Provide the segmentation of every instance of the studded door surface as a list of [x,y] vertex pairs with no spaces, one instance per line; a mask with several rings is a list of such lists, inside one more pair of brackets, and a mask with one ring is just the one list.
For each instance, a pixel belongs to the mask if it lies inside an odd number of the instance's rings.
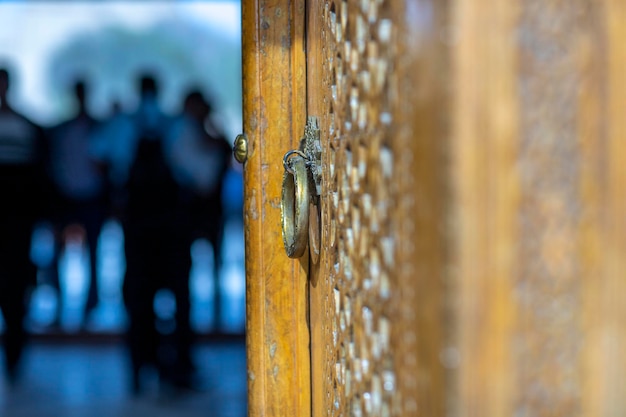
[[319,117],[322,135],[321,251],[319,261],[310,264],[310,307],[312,404],[313,416],[617,416],[626,412],[626,398],[616,386],[623,386],[626,363],[626,307],[615,294],[624,294],[625,207],[626,117],[624,107],[626,55],[623,47],[626,13],[623,2],[611,0],[493,2],[486,0],[326,0],[307,3],[307,115]]
[[[383,0],[333,0],[309,3],[307,11],[308,27],[307,50],[307,113],[320,118],[323,174],[320,204],[321,255],[311,260],[312,407],[314,416],[397,416],[415,414],[419,403],[424,415],[441,415],[445,388],[442,368],[438,357],[442,338],[440,322],[442,283],[439,279],[444,253],[439,229],[443,226],[442,202],[445,195],[445,184],[441,179],[443,156],[442,141],[428,141],[429,137],[442,137],[445,127],[443,114],[437,112],[445,105],[441,80],[444,75],[446,55],[428,38],[439,36],[445,11],[445,3],[387,1]],[[429,336],[427,342],[422,341],[418,329]],[[427,201],[418,201],[422,193],[430,195]],[[417,117],[421,121],[418,130],[413,129]]]

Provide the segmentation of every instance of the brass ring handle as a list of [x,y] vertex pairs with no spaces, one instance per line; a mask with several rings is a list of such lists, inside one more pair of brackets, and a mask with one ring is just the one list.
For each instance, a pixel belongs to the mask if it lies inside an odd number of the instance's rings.
[[[299,258],[304,254],[308,241],[309,209],[309,201],[310,197],[308,171],[305,158],[300,156],[299,152],[290,151],[285,156],[283,162],[285,166],[285,172],[283,178],[283,182],[281,204],[281,215],[283,242],[288,256],[292,258]],[[295,153],[297,156],[289,157]]]
[[291,150],[287,152],[286,152],[283,158],[283,166],[285,170],[293,174],[293,170],[291,168],[289,164],[289,160],[292,155],[297,155],[301,157],[307,161],[307,157],[302,151],[298,150]]

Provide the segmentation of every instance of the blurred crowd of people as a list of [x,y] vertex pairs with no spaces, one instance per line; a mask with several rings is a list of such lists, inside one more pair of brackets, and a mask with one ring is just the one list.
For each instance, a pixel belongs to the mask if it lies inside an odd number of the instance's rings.
[[[8,380],[15,382],[19,376],[20,358],[28,336],[24,324],[29,296],[37,282],[37,269],[29,257],[32,232],[37,222],[46,221],[53,224],[57,241],[50,279],[59,291],[58,259],[67,240],[80,235],[89,252],[90,282],[85,309],[86,317],[98,305],[97,241],[105,221],[113,217],[123,226],[126,265],[122,293],[128,319],[126,335],[133,392],[141,393],[144,370],[152,367],[163,380],[177,387],[188,387],[194,385],[195,369],[191,353],[194,337],[190,324],[189,276],[192,264],[190,246],[195,239],[204,238],[211,242],[214,253],[214,275],[218,277],[225,215],[221,201],[223,180],[232,160],[231,150],[219,123],[214,116],[212,104],[200,88],[190,88],[185,95],[180,115],[167,115],[159,106],[160,81],[155,74],[148,71],[137,74],[138,107],[132,112],[124,112],[116,105],[107,120],[97,120],[89,114],[87,103],[90,86],[88,79],[76,79],[72,87],[77,110],[72,117],[52,127],[41,127],[11,107],[8,97],[11,75],[8,69],[0,68],[0,190],[3,194],[0,215],[0,308],[5,321],[4,341],[5,369]],[[175,327],[168,335],[158,331],[154,307],[155,294],[162,289],[170,289],[176,300]]]

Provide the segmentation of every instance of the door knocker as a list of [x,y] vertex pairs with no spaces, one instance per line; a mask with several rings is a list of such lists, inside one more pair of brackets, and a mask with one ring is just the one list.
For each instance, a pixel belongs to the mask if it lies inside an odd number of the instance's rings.
[[286,153],[283,159],[283,164],[285,171],[283,178],[281,205],[281,216],[284,245],[288,256],[292,258],[299,258],[304,254],[307,244],[307,235],[309,220],[309,200],[310,196],[309,185],[308,170],[306,166],[306,156],[301,151],[293,150]]
[[[309,117],[305,129],[305,134],[300,143],[300,149],[288,151],[283,158],[284,170],[281,203],[281,217],[283,240],[287,255],[292,258],[301,258],[309,245],[312,261],[316,264],[319,257],[319,197],[321,189],[321,152],[319,126],[316,117]],[[316,230],[309,230],[312,226]]]

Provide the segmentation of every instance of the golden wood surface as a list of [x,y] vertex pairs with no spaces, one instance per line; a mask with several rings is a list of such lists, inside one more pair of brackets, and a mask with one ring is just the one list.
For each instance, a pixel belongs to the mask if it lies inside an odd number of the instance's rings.
[[[328,357],[330,348],[326,337],[330,323],[328,312],[334,305],[334,300],[328,298],[330,292],[328,280],[330,273],[327,269],[329,244],[325,233],[320,230],[320,257],[317,263],[309,262],[310,283],[309,288],[309,314],[311,345],[311,415],[317,417],[331,415],[332,406],[331,393],[332,389],[328,381],[329,374],[333,371]],[[307,100],[307,114],[320,118],[321,140],[326,143],[328,136],[328,110],[323,100],[328,98],[328,85],[324,79],[325,70],[323,64],[326,60],[326,55],[323,48],[327,41],[323,18],[325,2],[308,1],[306,5],[306,26],[307,84],[306,94]],[[320,206],[328,207],[328,202],[325,197],[321,196]],[[324,177],[328,177],[328,171]]]
[[625,362],[626,309],[620,300],[626,286],[624,261],[626,226],[624,219],[626,178],[624,168],[626,154],[624,130],[624,4],[616,1],[562,1],[487,2],[458,0],[453,18],[458,40],[452,49],[454,80],[452,97],[455,118],[452,137],[452,187],[450,243],[453,248],[453,281],[457,282],[458,374],[453,376],[458,395],[451,413],[461,416],[617,416],[626,413],[623,389]]
[[626,378],[626,304],[623,296],[626,292],[626,186],[626,84],[626,5],[623,1],[607,0],[598,3],[595,9],[588,9],[590,24],[593,36],[585,39],[581,47],[579,65],[585,75],[579,98],[579,140],[588,164],[580,185],[585,204],[583,231],[580,241],[580,252],[585,265],[583,287],[584,295],[582,356],[586,359],[582,368],[582,416],[618,416],[626,414],[626,397],[623,392]]
[[[322,248],[319,263],[310,266],[310,313],[305,308],[305,268],[284,258],[279,221],[258,222],[263,208],[273,217],[283,172],[278,159],[301,136],[304,119],[304,53],[285,54],[267,49],[268,39],[285,39],[264,22],[272,14],[267,2],[244,3],[244,47],[250,60],[245,68],[246,132],[255,137],[246,171],[248,234],[249,359],[251,372],[262,377],[250,380],[251,413],[272,415],[359,416],[606,417],[626,416],[626,302],[626,45],[626,3],[620,0],[531,0],[521,1],[453,0],[311,1],[307,2],[306,113],[321,119],[323,172],[321,207]],[[272,376],[272,351],[293,353],[290,364],[304,367],[286,377],[293,385],[284,385]],[[274,273],[294,277],[290,288],[272,288]],[[311,364],[306,363],[306,317],[310,320]],[[303,36],[302,26],[282,21],[292,37]],[[292,133],[285,139],[272,125],[275,119]],[[302,10],[292,4],[293,15],[303,20]]]
[[517,8],[516,2],[460,1],[455,4],[452,20],[459,41],[453,51],[452,101],[453,121],[450,141],[452,199],[448,209],[452,218],[448,239],[454,261],[453,279],[457,293],[453,295],[457,310],[455,319],[458,332],[455,336],[460,362],[455,381],[458,385],[458,406],[456,416],[510,416],[514,383],[512,345],[515,304],[513,292],[517,258],[515,252],[518,236],[519,181],[516,161],[519,130],[519,110],[516,69],[518,64],[514,34]]
[[[392,345],[394,349],[394,367],[398,376],[397,389],[402,392],[403,401],[392,415],[401,416],[444,416],[452,395],[449,375],[455,364],[455,353],[448,343],[456,329],[450,309],[450,299],[455,290],[447,278],[450,255],[445,232],[448,220],[447,210],[450,205],[449,164],[448,157],[451,114],[448,93],[451,73],[449,51],[442,42],[448,34],[451,22],[449,1],[422,0],[411,4],[401,1],[391,2],[391,16],[399,16],[397,26],[397,59],[393,66],[397,76],[397,99],[392,103],[393,123],[393,148],[397,170],[396,182],[398,191],[390,213],[396,238],[396,277],[391,281],[395,284],[392,317]],[[423,20],[427,12],[429,19]]]
[[306,416],[310,414],[310,381],[309,336],[307,322],[307,272],[300,262],[291,260],[286,256],[281,235],[280,214],[280,203],[283,172],[282,157],[287,150],[296,148],[305,123],[305,104],[304,3],[300,1],[274,0],[244,0],[242,4],[243,51],[244,131],[249,141],[249,156],[244,168],[245,197],[246,271],[247,323],[246,328],[248,368],[249,416]]

